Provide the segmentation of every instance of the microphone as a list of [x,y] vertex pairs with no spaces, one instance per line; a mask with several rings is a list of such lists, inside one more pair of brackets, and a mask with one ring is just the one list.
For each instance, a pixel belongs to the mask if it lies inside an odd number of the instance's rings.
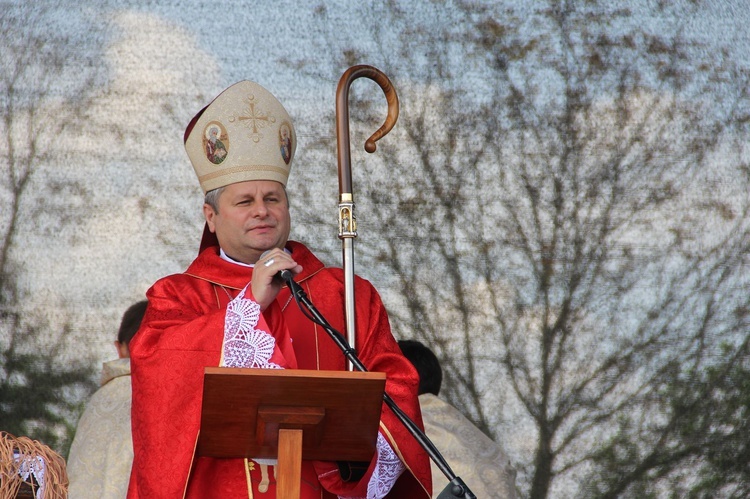
[[285,281],[289,282],[293,279],[293,275],[291,271],[288,269],[283,269],[276,273],[275,276],[276,278],[280,278]]
[[[292,281],[293,277],[292,272],[288,269],[283,269],[274,274],[274,278],[282,280],[288,282]],[[271,250],[267,250],[263,252],[256,263],[256,265],[268,254],[272,251]]]

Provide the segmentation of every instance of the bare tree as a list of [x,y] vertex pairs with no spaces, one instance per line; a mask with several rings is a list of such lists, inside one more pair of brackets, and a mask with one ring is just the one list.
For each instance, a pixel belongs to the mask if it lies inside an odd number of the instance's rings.
[[[528,12],[474,3],[441,4],[422,24],[393,4],[377,7],[362,17],[379,17],[388,27],[401,26],[397,40],[375,30],[370,34],[378,53],[331,37],[325,38],[338,71],[369,56],[395,79],[403,102],[397,147],[380,146],[375,166],[358,174],[360,226],[379,234],[358,245],[358,260],[378,278],[396,329],[401,335],[424,339],[438,350],[447,375],[447,396],[489,434],[506,443],[517,460],[524,494],[536,498],[561,495],[563,490],[604,497],[657,494],[671,487],[691,488],[686,477],[698,465],[703,445],[684,435],[684,417],[665,393],[689,372],[703,372],[724,363],[723,347],[740,356],[747,315],[748,172],[741,137],[747,133],[748,73],[727,55],[716,57],[682,30],[682,18],[701,6],[695,1],[660,7],[644,15],[663,19],[656,29],[649,29],[634,12],[607,3],[552,1]],[[364,97],[352,107],[357,133],[381,119],[378,100]],[[715,384],[703,383],[695,400],[709,397]],[[318,214],[308,213],[306,219],[319,224]],[[318,62],[312,72],[327,71]],[[326,140],[319,149],[331,151]]]
[[58,229],[74,210],[56,210],[57,204],[63,205],[73,197],[85,195],[84,186],[73,182],[51,181],[42,190],[30,191],[33,180],[55,158],[60,161],[58,137],[68,128],[76,125],[85,110],[98,75],[95,52],[85,52],[93,45],[90,31],[87,45],[64,30],[54,29],[64,3],[43,2],[34,5],[4,4],[0,20],[0,29],[3,35],[0,45],[0,200],[3,207],[0,222],[0,371],[0,415],[6,431],[38,438],[59,451],[66,452],[81,402],[93,388],[93,370],[86,359],[71,362],[61,356],[71,328],[66,324],[61,331],[49,331],[48,317],[42,312],[31,312],[22,306],[27,296],[19,284],[25,270],[23,248],[19,244],[24,231],[37,226],[42,221]]

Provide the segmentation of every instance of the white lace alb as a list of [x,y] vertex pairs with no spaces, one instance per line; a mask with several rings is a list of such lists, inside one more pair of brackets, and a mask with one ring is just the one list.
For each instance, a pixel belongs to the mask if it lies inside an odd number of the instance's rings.
[[254,301],[244,297],[248,284],[228,305],[225,317],[223,355],[223,366],[228,367],[257,368],[266,368],[281,369],[279,365],[270,361],[275,345],[275,338],[266,332],[256,328],[260,317],[260,306]]
[[[369,480],[366,499],[381,499],[386,496],[405,469],[405,465],[401,461],[386,439],[378,432],[377,445],[377,462],[373,474]],[[341,495],[338,499],[345,499]]]

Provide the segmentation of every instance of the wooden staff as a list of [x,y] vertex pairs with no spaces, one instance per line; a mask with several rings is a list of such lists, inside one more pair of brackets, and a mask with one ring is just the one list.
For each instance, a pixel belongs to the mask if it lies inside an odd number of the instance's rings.
[[[357,78],[366,77],[376,82],[384,92],[388,105],[388,114],[383,125],[365,141],[365,150],[369,153],[375,152],[376,148],[375,142],[387,134],[396,123],[399,112],[398,96],[388,77],[378,69],[365,65],[356,65],[345,71],[338,83],[336,103],[336,121],[339,187],[339,237],[342,241],[343,265],[345,280],[345,309],[347,340],[352,349],[356,349],[356,329],[354,285],[353,242],[357,235],[356,218],[354,214],[354,206],[352,184],[348,100],[350,84]],[[354,369],[352,363],[348,362],[349,371]]]

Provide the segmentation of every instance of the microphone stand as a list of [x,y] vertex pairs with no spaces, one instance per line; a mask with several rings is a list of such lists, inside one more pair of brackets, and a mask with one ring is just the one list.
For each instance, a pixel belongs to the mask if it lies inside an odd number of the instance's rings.
[[[443,491],[439,494],[438,499],[449,499],[458,498],[477,499],[474,494],[458,475],[457,477],[433,443],[411,418],[405,413],[388,394],[384,392],[384,401],[400,421],[428,454],[433,461],[448,479],[449,483]],[[355,351],[348,343],[342,334],[334,329],[313,305],[300,285],[294,281],[292,273],[287,270],[279,272],[281,277],[287,284],[299,308],[306,317],[324,328],[334,342],[342,351],[351,365],[363,373],[368,371],[357,356]]]

